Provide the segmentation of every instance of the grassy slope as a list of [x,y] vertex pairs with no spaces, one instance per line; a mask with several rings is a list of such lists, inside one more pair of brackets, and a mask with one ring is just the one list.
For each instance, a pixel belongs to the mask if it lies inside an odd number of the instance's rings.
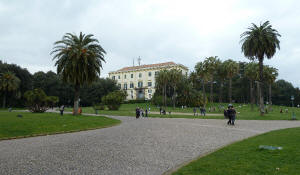
[[[190,163],[177,171],[172,175],[245,175],[277,175],[281,174],[290,175],[296,175],[300,173],[300,128],[291,128],[282,130],[274,131],[239,142],[232,144],[215,152]],[[283,146],[283,150],[276,150],[272,151],[268,150],[262,150],[258,149],[259,145]]]
[[[61,116],[55,113],[40,113],[10,112],[6,112],[0,111],[0,139],[15,137],[24,136],[28,136],[40,134],[49,134],[58,132],[75,131],[90,129],[95,128],[101,128],[119,124],[121,121],[117,120],[104,117],[88,116],[77,116],[67,115]],[[20,114],[24,117],[21,118],[17,117],[18,114]]]
[[[237,119],[252,120],[287,120],[291,119],[291,114],[292,108],[289,107],[273,106],[273,111],[266,114],[262,118],[259,114],[258,108],[256,106],[254,110],[255,111],[251,111],[250,105],[234,104],[236,110],[240,113],[237,115]],[[104,110],[98,111],[100,115],[101,114],[114,115],[127,116],[135,116],[135,108],[137,107],[141,107],[145,110],[147,105],[149,108],[149,104],[145,103],[138,103],[136,104],[125,104],[121,105],[121,107],[118,111],[114,111]],[[214,104],[208,104],[207,111],[208,114],[223,114],[222,110],[218,111],[218,103]],[[177,108],[173,109],[172,107],[167,107],[166,111],[178,112],[183,113],[193,113],[193,108],[183,108],[185,109]],[[165,115],[165,116],[157,114],[150,114],[150,117],[162,117],[185,118],[194,118],[194,116],[186,115]],[[83,112],[86,113],[95,113],[94,109],[91,107],[83,107]],[[207,116],[204,118],[219,119],[224,119],[224,117],[222,116]],[[151,111],[155,111],[158,112],[159,108],[153,105],[150,105],[151,109]],[[214,106],[216,107],[216,111],[209,112],[208,109],[209,106]],[[295,113],[299,118],[300,114],[300,109],[298,108],[294,108]],[[279,112],[281,108],[282,108],[284,112],[284,109],[288,109],[288,113],[281,113]],[[67,111],[72,111],[72,109],[67,107]],[[223,104],[221,105],[225,106],[228,104]],[[197,117],[200,118],[200,116]],[[198,111],[199,113],[199,108]]]

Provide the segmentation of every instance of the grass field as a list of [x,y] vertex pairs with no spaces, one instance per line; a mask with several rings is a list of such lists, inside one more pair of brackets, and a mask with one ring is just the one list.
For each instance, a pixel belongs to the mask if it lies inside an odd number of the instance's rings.
[[[294,110],[296,117],[300,119],[300,108],[295,108],[280,106],[273,106],[272,109],[274,109],[263,116],[260,116],[259,112],[258,107],[255,107],[254,111],[251,111],[250,105],[240,104],[233,104],[238,113],[237,116],[237,120],[241,119],[244,120],[290,120],[292,117],[292,110]],[[97,111],[100,114],[110,115],[129,116],[135,116],[135,111],[136,107],[142,107],[144,110],[150,106],[151,111],[159,112],[159,108],[155,106],[148,103],[138,103],[136,104],[122,104],[118,111],[102,110]],[[157,117],[180,118],[194,118],[194,116],[186,114],[175,115],[174,113],[178,112],[183,113],[193,113],[193,108],[177,108],[173,109],[172,107],[166,107],[167,115],[162,115],[150,113],[149,117]],[[208,104],[206,110],[208,114],[212,114],[211,116],[206,116],[205,118],[212,119],[224,119],[223,115],[223,109],[219,109],[220,104],[217,103],[215,104]],[[91,107],[82,107],[83,113],[95,113],[94,109]],[[209,106],[212,110],[215,106],[215,111],[211,110],[209,113]],[[66,108],[67,111],[72,111],[72,108]],[[199,114],[196,118],[204,118],[203,117]],[[280,113],[280,109],[283,109],[283,113]],[[221,104],[226,107],[228,104]],[[288,113],[285,112],[285,109],[288,109]],[[169,111],[171,111],[171,115],[168,114]],[[196,110],[199,112],[199,109]],[[218,115],[213,115],[214,114]]]
[[[300,128],[287,129],[274,131],[238,142],[228,146],[190,163],[172,174],[175,175],[245,175],[296,175],[300,173]],[[282,146],[283,150],[262,150],[258,148],[261,145]]]
[[[18,112],[6,112],[0,111],[0,140],[3,139],[18,137],[25,137],[37,135],[43,135],[56,133],[60,133],[74,131],[78,131],[90,129],[100,128],[112,126],[120,123],[121,121],[105,117],[87,116],[74,116],[66,114],[62,116],[58,114],[54,113],[40,113]],[[18,114],[22,115],[24,117],[17,117]]]

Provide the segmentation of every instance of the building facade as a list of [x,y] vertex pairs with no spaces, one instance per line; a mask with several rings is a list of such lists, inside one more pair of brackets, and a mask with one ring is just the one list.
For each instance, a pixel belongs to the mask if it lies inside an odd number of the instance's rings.
[[155,91],[155,77],[159,72],[160,71],[165,69],[169,70],[172,69],[176,69],[181,70],[184,75],[187,75],[188,71],[187,67],[181,64],[177,64],[173,62],[166,62],[164,63],[154,64],[135,66],[129,67],[125,67],[119,70],[115,71],[109,72],[109,78],[115,80],[116,80],[117,84],[121,90],[126,90],[128,95],[126,99],[128,100],[145,99],[147,100],[152,98],[153,95]]

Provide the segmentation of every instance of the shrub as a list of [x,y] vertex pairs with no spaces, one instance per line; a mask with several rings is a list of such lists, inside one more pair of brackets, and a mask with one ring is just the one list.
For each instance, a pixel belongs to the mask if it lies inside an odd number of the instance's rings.
[[107,104],[108,109],[111,110],[118,110],[121,104],[126,98],[127,95],[125,91],[116,91],[112,92],[103,97],[102,96],[102,101],[106,106]]
[[93,106],[94,110],[104,110],[105,109],[105,105],[102,103],[98,103]]

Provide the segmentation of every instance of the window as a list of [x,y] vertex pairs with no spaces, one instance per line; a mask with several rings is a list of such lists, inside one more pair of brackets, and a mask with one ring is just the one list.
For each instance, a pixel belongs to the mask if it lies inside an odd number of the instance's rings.
[[148,93],[152,93],[152,89],[148,89]]
[[124,86],[124,90],[127,90],[127,83],[125,83]]
[[156,77],[159,73],[157,70],[155,73],[155,75]]
[[148,76],[151,77],[152,73],[153,72],[148,72]]
[[115,76],[112,76],[112,79],[115,80]]
[[153,98],[152,97],[151,93],[150,95],[149,93],[149,99]]
[[118,84],[118,88],[121,89],[121,84]]
[[134,84],[132,83],[130,83],[130,88],[134,88]]
[[126,73],[124,76],[124,79],[126,79]]
[[148,87],[151,87],[152,86],[152,82],[148,82]]
[[131,78],[133,78],[133,74],[131,74]]
[[143,82],[141,81],[138,82],[138,86],[139,88],[143,87]]
[[143,77],[142,76],[142,73],[139,73],[139,78]]
[[120,79],[120,75],[119,74],[118,79]]

